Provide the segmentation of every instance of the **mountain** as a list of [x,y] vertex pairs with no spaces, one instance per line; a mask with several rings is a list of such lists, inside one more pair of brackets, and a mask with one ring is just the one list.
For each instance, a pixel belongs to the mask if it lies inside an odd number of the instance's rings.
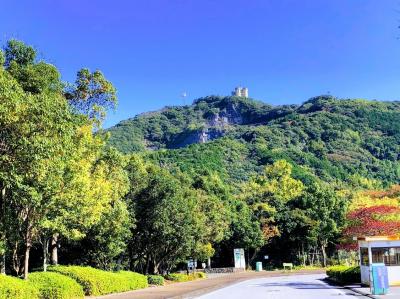
[[279,159],[286,159],[294,165],[295,174],[304,180],[314,176],[329,182],[344,182],[348,184],[379,184],[388,185],[400,181],[400,102],[385,102],[354,99],[338,99],[331,96],[320,96],[312,98],[300,105],[273,106],[256,100],[238,97],[230,97],[208,96],[194,101],[192,105],[177,107],[167,107],[158,111],[141,114],[133,118],[126,120],[107,130],[110,134],[109,144],[126,153],[145,151],[147,156],[161,163],[178,166],[186,172],[215,171],[227,180],[239,182],[247,178],[267,164]]

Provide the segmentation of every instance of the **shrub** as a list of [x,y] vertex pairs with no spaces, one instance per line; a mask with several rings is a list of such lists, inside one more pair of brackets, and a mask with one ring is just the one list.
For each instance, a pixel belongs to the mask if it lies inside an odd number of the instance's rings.
[[165,278],[168,280],[176,282],[183,282],[191,280],[192,280],[195,278],[191,275],[190,275],[179,273],[173,273],[165,275]]
[[0,275],[0,298],[5,299],[32,299],[39,298],[39,290],[33,285],[28,282],[23,280],[19,278],[8,276]]
[[189,281],[200,278],[204,278],[206,277],[205,273],[201,272],[196,272],[188,275],[187,274],[177,273],[173,273],[165,275],[165,278],[168,280],[178,282],[182,282]]
[[164,285],[164,277],[160,275],[148,275],[147,278],[148,280],[148,284],[155,285]]
[[146,276],[135,272],[127,271],[120,271],[115,273],[124,278],[127,280],[129,286],[129,290],[132,290],[144,288],[148,287],[148,280]]
[[333,266],[328,268],[326,272],[326,273],[329,277],[337,282],[344,284],[353,283],[359,283],[361,279],[360,274],[360,267],[358,266],[343,266],[339,265],[337,266]]
[[68,276],[76,280],[83,288],[86,295],[103,295],[118,292],[122,292],[147,287],[147,278],[143,275],[134,272],[122,271],[117,273],[104,271],[90,267],[74,266],[56,266],[49,268],[49,271],[57,272]]
[[203,272],[196,272],[195,275],[196,278],[200,278],[201,279],[206,278],[206,274]]
[[43,299],[73,299],[84,298],[84,293],[82,287],[73,279],[69,277],[53,272],[34,272],[29,275],[29,282],[36,286],[40,293],[40,297]]

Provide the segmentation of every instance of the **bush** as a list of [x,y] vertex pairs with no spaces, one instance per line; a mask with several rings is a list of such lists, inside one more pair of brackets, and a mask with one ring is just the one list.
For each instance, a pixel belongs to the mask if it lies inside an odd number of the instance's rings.
[[147,278],[143,275],[137,273],[125,271],[117,272],[110,272],[104,271],[90,267],[74,266],[57,266],[49,268],[49,271],[56,272],[66,275],[76,280],[83,288],[86,295],[103,295],[118,292],[122,292],[147,287]]
[[148,280],[148,284],[155,285],[164,285],[164,277],[160,275],[148,275],[147,278]]
[[39,290],[33,285],[28,282],[23,280],[19,278],[8,276],[0,275],[0,298],[5,299],[32,299],[39,298]]
[[344,284],[355,283],[359,283],[361,280],[360,271],[360,267],[358,266],[343,266],[339,265],[337,266],[333,266],[328,268],[326,272],[326,273],[330,278],[339,283]]
[[196,272],[195,275],[195,277],[201,279],[206,278],[206,274],[203,272]]
[[53,272],[34,272],[29,275],[29,282],[36,286],[40,293],[40,298],[45,299],[73,299],[84,298],[84,293],[82,287],[73,279],[69,277]]
[[165,275],[165,278],[168,280],[176,282],[183,282],[187,281],[192,280],[194,279],[193,275],[189,275],[180,273],[173,273]]
[[148,280],[146,276],[135,272],[127,271],[120,271],[115,273],[124,278],[127,280],[129,286],[129,290],[133,290],[140,289],[148,287]]
[[205,278],[206,276],[206,274],[202,272],[196,272],[188,275],[186,274],[178,273],[174,273],[168,274],[164,276],[167,280],[178,282],[182,282],[189,281],[200,278]]

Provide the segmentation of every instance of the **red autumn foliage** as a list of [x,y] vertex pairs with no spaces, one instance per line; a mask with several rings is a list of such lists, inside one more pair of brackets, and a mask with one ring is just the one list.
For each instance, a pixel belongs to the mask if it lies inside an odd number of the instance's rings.
[[383,205],[379,205],[377,206],[365,207],[352,211],[348,213],[347,218],[349,225],[343,232],[344,236],[350,237],[357,236],[370,236],[389,235],[393,235],[400,234],[400,221],[396,220],[388,220],[382,219],[386,216],[394,215],[400,213],[400,209],[399,207]]

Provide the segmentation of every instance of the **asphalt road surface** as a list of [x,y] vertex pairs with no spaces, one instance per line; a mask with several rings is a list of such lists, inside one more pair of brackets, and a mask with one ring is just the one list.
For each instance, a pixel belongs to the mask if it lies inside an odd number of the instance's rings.
[[313,274],[311,275],[300,275],[276,277],[262,278],[253,279],[241,282],[212,292],[196,298],[199,299],[221,299],[225,298],[234,299],[309,299],[326,299],[333,298],[345,299],[366,298],[366,297],[340,287],[327,285],[322,279],[327,276],[323,274]]

